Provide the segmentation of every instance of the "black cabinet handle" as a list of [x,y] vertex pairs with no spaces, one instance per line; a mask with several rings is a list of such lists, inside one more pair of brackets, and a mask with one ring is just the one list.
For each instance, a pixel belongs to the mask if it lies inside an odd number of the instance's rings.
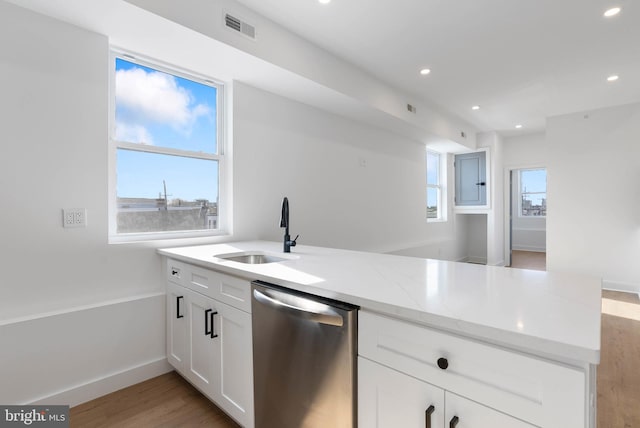
[[219,313],[217,311],[213,311],[210,309],[205,312],[205,325],[206,323],[207,313],[209,316],[209,321],[211,328],[209,332],[205,332],[205,334],[209,334],[211,339],[218,337],[218,335],[213,333],[215,332],[214,323],[214,316]]
[[487,184],[484,182],[480,182],[476,183],[476,185],[484,186]]
[[431,416],[434,411],[435,411],[435,407],[432,405],[431,405],[426,409],[425,414],[425,428],[431,428]]
[[440,358],[437,360],[437,364],[440,369],[445,370],[448,368],[448,360],[445,358]]
[[210,316],[209,316],[212,311],[212,309],[207,309],[205,312],[204,322],[205,324],[205,328],[204,335],[211,335],[212,333],[212,328],[210,329],[209,325],[211,320]]
[[172,269],[171,274],[173,276],[177,276],[179,273],[179,271],[174,269]]
[[180,314],[180,299],[182,299],[185,297],[183,296],[177,296],[176,299],[176,314],[178,319],[181,318],[182,318],[185,316]]
[[454,416],[451,420],[449,424],[449,428],[455,428],[457,425],[459,421],[459,418],[456,416]]

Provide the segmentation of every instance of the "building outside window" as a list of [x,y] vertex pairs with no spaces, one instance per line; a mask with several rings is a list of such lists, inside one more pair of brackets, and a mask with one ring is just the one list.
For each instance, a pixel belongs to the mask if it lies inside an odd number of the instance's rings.
[[110,182],[110,236],[142,235],[150,238],[165,237],[169,234],[214,234],[220,230],[224,217],[221,183],[224,179],[223,85],[212,80],[114,52],[111,63]]
[[444,190],[442,176],[443,178],[443,156],[439,153],[427,150],[426,155],[427,174],[426,178],[427,208],[426,212],[427,216],[427,221],[442,221],[446,220],[444,206]]
[[545,217],[547,210],[547,190],[546,169],[532,169],[520,170],[520,206],[519,215],[522,217]]

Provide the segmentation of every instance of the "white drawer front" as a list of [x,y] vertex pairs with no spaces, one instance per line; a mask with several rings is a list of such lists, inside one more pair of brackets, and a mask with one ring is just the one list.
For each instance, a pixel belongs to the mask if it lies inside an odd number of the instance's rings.
[[239,309],[249,313],[251,312],[250,290],[250,281],[199,267],[168,259],[167,262],[167,277],[169,281],[179,284],[204,295],[228,304]]
[[187,270],[188,266],[181,262],[170,259],[166,259],[166,273],[168,281],[172,282],[179,285],[184,285],[184,280],[187,276]]
[[[584,371],[451,335],[422,326],[360,311],[359,316],[359,354],[400,371],[542,427],[585,427],[585,375]],[[439,358],[445,358],[449,366],[442,370],[438,365]]]

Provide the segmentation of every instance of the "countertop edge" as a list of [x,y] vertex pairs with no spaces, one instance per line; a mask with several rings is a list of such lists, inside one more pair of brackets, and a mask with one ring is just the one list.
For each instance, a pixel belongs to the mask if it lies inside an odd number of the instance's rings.
[[489,326],[463,321],[409,308],[403,308],[390,304],[326,290],[322,288],[298,283],[244,270],[237,267],[206,261],[176,253],[170,249],[157,249],[158,253],[163,256],[241,278],[249,281],[260,280],[304,292],[360,306],[364,310],[378,313],[390,317],[436,329],[464,337],[540,357],[574,365],[579,365],[583,363],[596,364],[600,363],[600,350],[583,347],[554,341],[521,333],[517,333],[499,329]]

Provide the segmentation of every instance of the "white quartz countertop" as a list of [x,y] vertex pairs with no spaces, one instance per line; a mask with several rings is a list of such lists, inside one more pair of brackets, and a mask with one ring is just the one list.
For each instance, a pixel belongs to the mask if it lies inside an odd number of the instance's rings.
[[[555,359],[598,364],[600,346],[601,281],[597,278],[581,275],[518,269],[299,245],[292,248],[292,254],[284,254],[280,242],[252,241],[165,249],[158,250],[161,255],[252,280],[261,280],[293,289],[357,305],[364,309],[442,329],[465,336]],[[287,258],[283,262],[253,265],[221,259],[215,255],[256,251]]]

